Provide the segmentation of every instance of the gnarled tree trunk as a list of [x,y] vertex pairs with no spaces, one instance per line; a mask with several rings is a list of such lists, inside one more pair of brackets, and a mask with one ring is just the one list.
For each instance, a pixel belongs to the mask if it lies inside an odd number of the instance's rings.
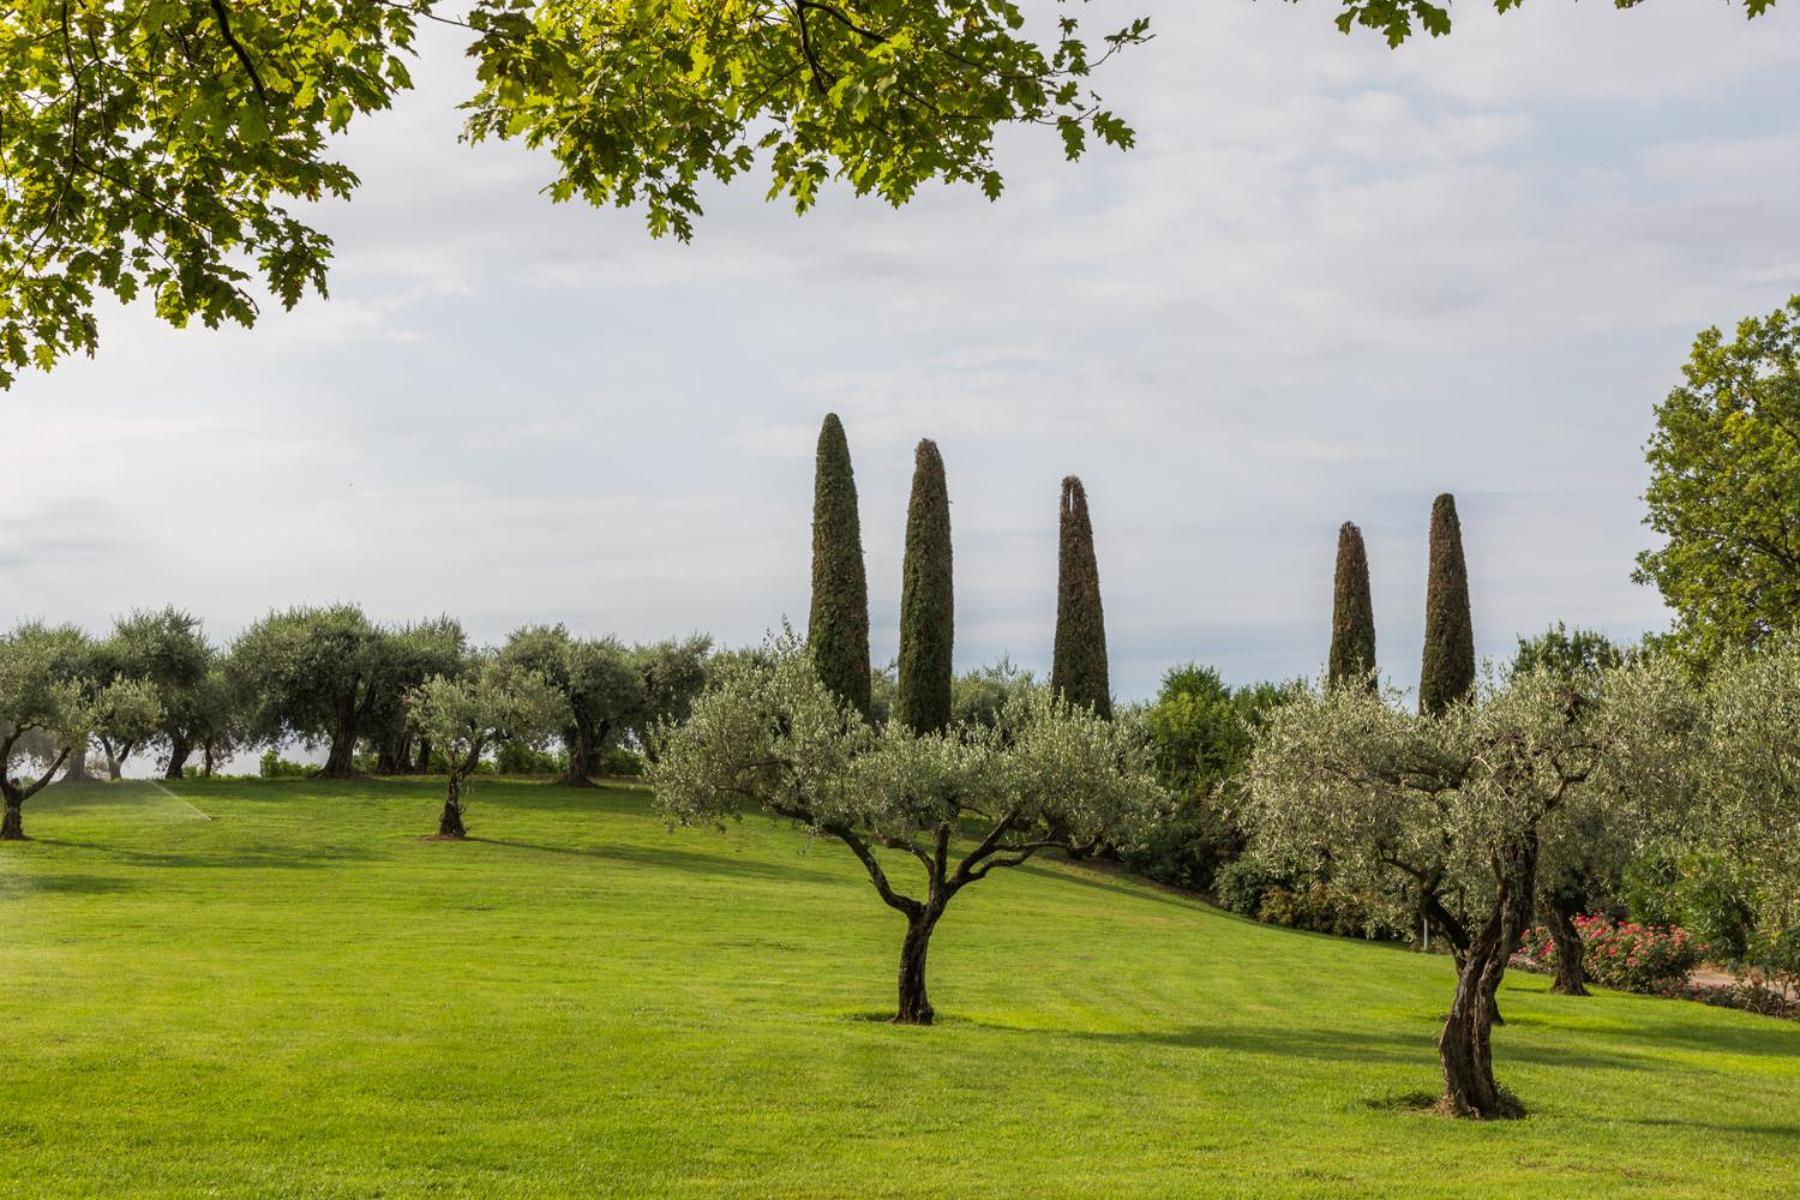
[[414,766],[413,773],[422,775],[430,773],[432,755],[432,748],[429,739],[421,737],[418,744],[418,752]]
[[1499,1088],[1492,1071],[1491,1030],[1496,1018],[1496,994],[1511,955],[1528,919],[1535,872],[1535,843],[1529,837],[1506,851],[1497,865],[1495,909],[1471,939],[1452,1005],[1438,1043],[1446,1086],[1440,1106],[1451,1115],[1489,1119],[1524,1115],[1522,1105]]
[[26,840],[22,823],[22,801],[16,801],[8,797],[4,807],[4,817],[0,819],[0,841],[19,841]]
[[463,809],[462,800],[462,782],[454,770],[449,776],[447,800],[440,816],[438,836],[445,838],[461,839],[466,837],[466,830],[462,818]]
[[354,756],[357,740],[357,726],[354,703],[340,703],[327,759],[320,772],[322,778],[345,779],[354,777]]
[[1578,898],[1570,889],[1558,888],[1548,899],[1548,921],[1555,948],[1556,965],[1551,991],[1557,994],[1585,997],[1590,994],[1585,987],[1584,943],[1574,921],[1580,907]]
[[600,756],[596,737],[591,730],[577,726],[567,732],[564,739],[568,754],[567,768],[561,782],[564,786],[587,787],[594,786],[592,776],[599,772]]
[[178,780],[182,778],[186,763],[192,752],[193,748],[191,740],[184,735],[171,736],[169,760],[163,777],[170,780]]
[[926,970],[929,941],[942,909],[927,905],[908,917],[908,927],[903,943],[898,976],[898,1010],[893,1022],[900,1024],[931,1025],[934,1019],[934,1011],[929,1001],[926,986]]

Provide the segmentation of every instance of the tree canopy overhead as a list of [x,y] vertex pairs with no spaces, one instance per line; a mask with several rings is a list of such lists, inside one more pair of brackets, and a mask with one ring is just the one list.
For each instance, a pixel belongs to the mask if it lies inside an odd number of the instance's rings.
[[1149,38],[1144,19],[1090,39],[1070,3],[1032,23],[1012,0],[305,0],[17,0],[0,18],[0,388],[27,365],[47,369],[67,353],[95,349],[97,295],[148,296],[166,321],[253,324],[265,295],[290,308],[309,290],[324,294],[332,242],[295,204],[351,195],[359,180],[335,155],[332,137],[409,89],[416,32],[424,20],[462,27],[478,70],[463,137],[518,139],[551,155],[550,198],[643,208],[652,234],[691,237],[703,179],[730,180],[763,160],[770,192],[806,211],[828,179],[899,205],[929,181],[972,183],[994,198],[1004,186],[993,146],[998,130],[1016,123],[1051,126],[1073,159],[1094,140],[1128,147],[1133,132],[1085,86],[1090,70],[1118,50]]
[[[970,183],[995,198],[1003,189],[995,136],[1013,124],[1048,126],[1073,160],[1096,142],[1129,148],[1134,130],[1088,86],[1092,71],[1119,51],[1150,40],[1148,20],[1129,16],[1095,33],[1082,0],[517,0],[12,0],[0,14],[0,390],[24,369],[97,348],[100,293],[128,302],[143,295],[168,322],[252,325],[268,299],[292,308],[309,290],[324,296],[333,241],[298,204],[352,196],[359,179],[335,154],[332,138],[407,90],[421,22],[458,27],[478,70],[464,128],[464,140],[517,139],[551,157],[550,198],[641,208],[653,235],[692,236],[703,181],[729,182],[759,164],[768,172],[768,195],[807,210],[830,179],[899,206],[929,182]],[[1342,31],[1373,30],[1395,46],[1417,33],[1448,34],[1450,7],[1430,0],[1340,0],[1335,20]],[[1751,17],[1770,9],[1774,0],[1741,0]],[[1523,0],[1493,0],[1505,12]]]

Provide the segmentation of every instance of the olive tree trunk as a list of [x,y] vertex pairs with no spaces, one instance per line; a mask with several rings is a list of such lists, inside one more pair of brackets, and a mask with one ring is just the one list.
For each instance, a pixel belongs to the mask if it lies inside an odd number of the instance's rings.
[[893,1022],[898,1024],[931,1025],[934,1019],[934,1011],[928,999],[926,983],[927,955],[931,936],[942,913],[941,909],[927,906],[908,917],[908,926],[902,948],[898,976],[898,1010]]
[[446,802],[440,817],[438,836],[443,838],[462,839],[466,837],[466,830],[463,821],[462,778],[453,768],[449,776]]
[[1455,997],[1438,1042],[1446,1090],[1439,1105],[1450,1115],[1488,1119],[1523,1116],[1523,1107],[1497,1084],[1492,1070],[1491,1031],[1497,1017],[1496,994],[1508,963],[1529,915],[1535,864],[1535,846],[1528,843],[1508,849],[1496,873],[1496,900],[1492,913],[1471,939],[1459,977]]
[[600,756],[597,739],[593,731],[582,727],[575,727],[565,734],[565,742],[568,752],[568,764],[561,783],[565,786],[580,787],[594,787],[592,776],[598,773],[600,765]]
[[0,819],[0,841],[19,841],[26,840],[22,823],[22,802],[8,798],[5,803],[3,819]]
[[1548,899],[1548,921],[1555,948],[1556,965],[1551,991],[1557,994],[1573,996],[1586,996],[1590,994],[1585,987],[1584,943],[1574,921],[1580,907],[1571,895],[1559,890]]
[[186,763],[193,751],[192,741],[184,735],[171,736],[169,760],[164,773],[165,779],[178,780],[182,778]]

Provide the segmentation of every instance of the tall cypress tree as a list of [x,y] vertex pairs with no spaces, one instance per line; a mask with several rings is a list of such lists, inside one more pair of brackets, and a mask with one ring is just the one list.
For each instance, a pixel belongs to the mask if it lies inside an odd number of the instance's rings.
[[919,734],[944,729],[950,722],[951,702],[953,623],[952,558],[949,505],[943,462],[934,441],[922,440],[917,447],[906,535],[901,603],[897,693],[893,715]]
[[1078,477],[1070,475],[1063,480],[1061,498],[1057,612],[1051,678],[1051,688],[1074,705],[1092,708],[1101,718],[1112,717],[1104,620],[1093,537],[1084,488]]
[[1346,522],[1340,527],[1335,571],[1332,633],[1328,661],[1328,678],[1331,683],[1360,682],[1376,690],[1376,636],[1372,606],[1368,565],[1363,537],[1355,523]]
[[817,443],[812,552],[812,587],[808,640],[820,678],[835,693],[867,717],[871,700],[868,594],[854,474],[844,429],[836,413],[825,416]]
[[1425,634],[1419,690],[1420,712],[1440,714],[1452,704],[1471,698],[1475,682],[1475,663],[1467,572],[1454,497],[1448,493],[1437,496],[1432,509]]

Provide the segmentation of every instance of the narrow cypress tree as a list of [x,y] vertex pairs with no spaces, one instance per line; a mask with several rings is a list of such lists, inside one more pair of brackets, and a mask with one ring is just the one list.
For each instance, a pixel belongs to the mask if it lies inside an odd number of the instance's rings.
[[1469,699],[1474,694],[1475,664],[1467,572],[1454,497],[1448,493],[1438,496],[1432,508],[1425,636],[1419,691],[1421,713],[1440,714],[1452,704]]
[[1358,682],[1376,690],[1376,639],[1365,545],[1359,527],[1347,521],[1340,527],[1335,571],[1332,634],[1328,662],[1328,677],[1331,683]]
[[855,480],[845,433],[836,413],[825,416],[817,443],[812,553],[812,588],[808,640],[819,676],[831,690],[867,717],[871,700],[868,595]]
[[945,728],[950,722],[951,702],[953,622],[952,555],[949,505],[943,462],[934,441],[922,440],[917,447],[906,535],[901,603],[897,693],[893,716],[921,734]]
[[1106,719],[1112,716],[1104,619],[1092,531],[1083,485],[1077,476],[1069,476],[1062,480],[1057,611],[1050,686],[1073,705],[1089,707]]

